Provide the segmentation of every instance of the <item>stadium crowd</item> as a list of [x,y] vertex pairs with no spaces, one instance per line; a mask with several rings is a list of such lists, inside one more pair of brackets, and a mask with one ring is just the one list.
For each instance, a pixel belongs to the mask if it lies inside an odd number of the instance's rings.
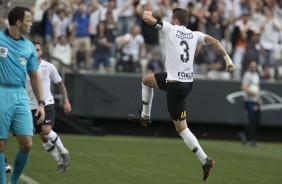
[[33,27],[29,36],[31,40],[42,40],[46,57],[59,59],[66,65],[78,71],[104,72],[113,73],[120,72],[143,73],[157,72],[165,70],[163,62],[165,56],[162,37],[157,31],[145,24],[141,17],[144,10],[152,10],[156,19],[170,21],[172,10],[177,7],[186,8],[189,14],[189,21],[188,28],[194,31],[201,31],[220,40],[230,55],[236,67],[236,71],[232,74],[226,72],[223,58],[218,56],[211,47],[198,47],[195,58],[195,76],[209,79],[222,80],[235,79],[240,80],[249,63],[253,61],[257,62],[261,79],[266,80],[282,80],[282,0],[36,0],[33,9]]

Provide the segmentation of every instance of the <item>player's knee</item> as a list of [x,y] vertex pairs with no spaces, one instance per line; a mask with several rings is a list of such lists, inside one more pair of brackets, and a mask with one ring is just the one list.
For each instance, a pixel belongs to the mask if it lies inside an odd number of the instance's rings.
[[52,129],[52,127],[48,125],[43,126],[42,127],[41,126],[42,130],[40,134],[41,135],[43,136],[47,136],[50,132]]
[[154,74],[146,74],[148,75],[144,75],[142,78],[142,84],[148,87],[151,87],[152,81],[152,75]]
[[5,141],[4,139],[0,139],[0,153],[4,153],[5,151],[5,144],[6,146]]

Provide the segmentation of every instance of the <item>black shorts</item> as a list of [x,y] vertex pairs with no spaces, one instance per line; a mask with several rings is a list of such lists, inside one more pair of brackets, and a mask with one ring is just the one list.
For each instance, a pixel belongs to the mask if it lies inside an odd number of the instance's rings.
[[53,104],[49,104],[51,105],[47,105],[44,107],[45,111],[45,119],[41,124],[37,125],[38,116],[37,118],[35,115],[36,110],[32,110],[33,121],[34,127],[34,133],[38,133],[42,132],[41,126],[44,125],[51,125],[53,128],[55,121],[55,105]]
[[168,83],[166,80],[167,74],[166,72],[164,73],[155,73],[154,75],[159,88],[160,89],[166,91],[167,108],[171,118],[172,119],[176,121],[179,120],[185,120],[187,115],[186,110],[186,98],[190,93],[192,89],[193,85],[193,82],[180,82]]

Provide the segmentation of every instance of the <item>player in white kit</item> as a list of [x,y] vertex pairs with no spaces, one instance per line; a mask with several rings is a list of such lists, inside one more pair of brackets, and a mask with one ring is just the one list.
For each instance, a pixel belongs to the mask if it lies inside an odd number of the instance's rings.
[[33,115],[35,114],[35,110],[38,105],[37,101],[31,88],[29,78],[27,78],[26,88],[28,95],[30,99],[30,107],[32,112],[35,132],[39,134],[44,148],[57,162],[58,166],[57,168],[57,172],[62,172],[66,170],[69,166],[70,162],[69,152],[64,146],[60,138],[57,133],[52,130],[54,126],[55,122],[55,104],[53,96],[51,92],[51,82],[55,83],[63,97],[64,105],[63,103],[64,112],[68,114],[71,110],[71,106],[68,98],[66,89],[62,80],[56,68],[53,64],[46,61],[41,58],[42,54],[41,46],[38,42],[34,42],[34,46],[35,46],[38,57],[39,68],[38,70],[42,83],[43,92],[44,100],[44,107],[46,116],[44,122],[41,124],[37,124],[36,121],[37,117]]
[[146,23],[162,32],[164,37],[166,52],[166,59],[165,64],[167,72],[162,73],[148,74],[144,75],[142,79],[142,99],[143,107],[140,116],[137,116],[133,114],[129,114],[129,120],[140,123],[145,127],[151,124],[150,116],[153,97],[153,88],[157,88],[166,91],[167,108],[171,118],[174,123],[176,130],[183,139],[186,145],[194,152],[201,162],[204,173],[203,180],[207,180],[215,161],[207,156],[199,144],[197,139],[189,129],[187,125],[186,116],[186,98],[192,89],[194,76],[193,69],[194,56],[197,44],[206,45],[210,45],[214,47],[218,54],[222,55],[226,62],[226,70],[231,73],[235,68],[231,60],[226,51],[220,42],[214,38],[203,33],[195,31],[192,31],[186,28],[188,21],[188,14],[186,10],[179,8],[173,9],[173,14],[171,19],[171,23],[164,21],[159,21],[152,16],[152,12],[148,11],[144,11],[143,15],[143,19]]

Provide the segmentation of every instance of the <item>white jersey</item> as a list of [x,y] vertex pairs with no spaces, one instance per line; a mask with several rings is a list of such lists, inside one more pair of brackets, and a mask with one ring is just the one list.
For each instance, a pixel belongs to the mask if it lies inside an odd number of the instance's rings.
[[[55,83],[62,81],[62,80],[56,68],[53,64],[43,60],[41,60],[41,62],[39,66],[38,72],[40,76],[42,85],[44,101],[45,101],[45,105],[54,104],[54,99],[50,89],[51,85],[51,80]],[[30,107],[33,111],[33,109],[37,109],[38,105],[37,99],[36,98],[33,92],[30,82],[30,78],[28,77],[27,77],[26,86],[26,90],[28,95],[30,99]]]
[[[258,73],[256,72],[254,72],[246,71],[243,76],[242,82],[248,85],[248,87],[251,85],[253,85],[257,87],[259,90],[260,88],[259,86],[260,82],[260,78]],[[244,99],[246,101],[258,102],[260,98],[257,94],[257,96],[250,96],[246,93],[245,92]]]
[[192,82],[194,77],[193,68],[194,57],[197,44],[207,45],[204,41],[205,34],[197,31],[192,31],[183,26],[173,25],[163,20],[163,26],[159,29],[164,35],[165,46],[166,50],[166,59],[165,64],[167,72],[167,80],[174,80],[182,82]]

